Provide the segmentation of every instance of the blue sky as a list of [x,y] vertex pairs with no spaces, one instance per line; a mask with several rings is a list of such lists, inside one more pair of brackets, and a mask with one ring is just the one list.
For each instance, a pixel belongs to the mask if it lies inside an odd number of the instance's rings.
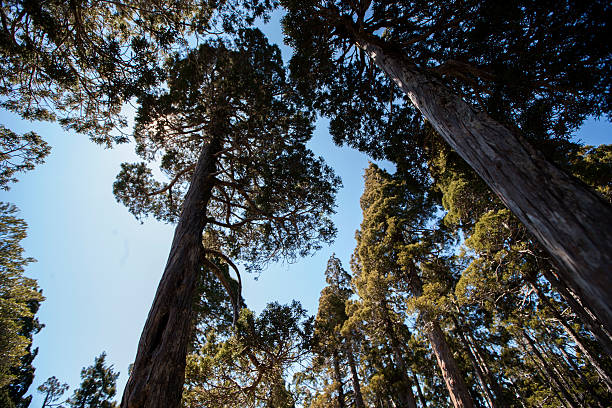
[[[20,208],[20,215],[29,224],[28,237],[24,242],[26,254],[39,260],[27,268],[27,275],[37,279],[47,299],[41,306],[38,317],[46,326],[35,338],[35,344],[40,350],[35,362],[36,376],[30,392],[34,394],[33,407],[40,407],[43,401],[34,389],[52,375],[71,385],[67,397],[80,382],[79,375],[82,367],[92,364],[95,356],[106,350],[107,360],[121,373],[118,384],[119,396],[127,379],[127,368],[134,358],[139,336],[165,263],[174,228],[149,218],[141,224],[121,205],[116,202],[112,193],[112,184],[122,162],[138,160],[131,145],[122,145],[112,149],[105,149],[92,143],[84,136],[66,132],[54,124],[25,122],[5,112],[0,112],[0,123],[17,132],[38,131],[54,148],[46,163],[21,177],[9,192],[0,192],[0,201],[12,202]],[[343,180],[344,186],[339,192],[337,214],[333,217],[339,231],[335,244],[295,263],[272,265],[255,281],[251,275],[243,275],[245,298],[249,307],[259,312],[269,301],[287,303],[294,299],[299,300],[311,313],[315,314],[319,293],[325,284],[323,273],[329,256],[335,252],[348,270],[350,256],[355,245],[354,234],[361,220],[359,198],[363,190],[363,169],[369,164],[366,156],[348,148],[339,148],[332,143],[325,121],[319,121],[310,147],[325,158]],[[576,137],[593,145],[611,142],[612,127],[609,122],[589,120]],[[274,38],[280,38],[278,31],[271,25],[264,29]],[[283,56],[289,57],[286,47]]]

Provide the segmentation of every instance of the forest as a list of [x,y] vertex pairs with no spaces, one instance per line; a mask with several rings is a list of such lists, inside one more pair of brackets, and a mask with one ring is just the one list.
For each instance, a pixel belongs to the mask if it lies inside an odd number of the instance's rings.
[[[587,145],[575,136],[590,121],[612,122],[612,3],[604,0],[466,0],[462,1],[302,0],[8,0],[0,2],[0,229],[0,408],[54,407],[67,408],[409,408],[612,407],[612,144]],[[85,283],[74,275],[57,275],[57,285],[71,288],[82,312],[97,329],[89,332],[65,314],[43,310],[57,292],[30,273],[37,260],[26,233],[37,226],[10,200],[23,181],[54,159],[57,143],[46,126],[61,128],[61,144],[76,145],[81,139],[100,148],[84,159],[93,164],[128,146],[113,181],[104,186],[114,196],[95,199],[116,202],[137,226],[155,222],[169,225],[161,259],[152,246],[147,278],[155,288],[145,302],[138,287],[112,281],[106,286]],[[313,255],[326,259],[304,279],[282,284],[289,297],[315,284],[319,298],[284,303],[253,282],[270,274],[274,265],[284,265],[286,273]],[[60,353],[68,363],[74,342],[105,348],[80,373],[80,384],[71,388],[62,377],[66,371],[37,354]],[[338,156],[319,153],[322,136],[346,151],[358,152],[368,161],[347,179]],[[76,207],[95,182],[72,175],[39,179],[59,193],[64,185],[75,191]],[[114,332],[128,343],[130,364],[122,368],[124,383],[100,332]],[[348,188],[359,194],[357,230],[338,219],[349,212],[342,192]],[[123,255],[101,239],[94,250],[123,266],[130,253],[126,243]],[[145,310],[135,323],[139,339],[132,339],[118,314],[130,315],[134,303]],[[55,325],[66,333],[63,347],[36,340]],[[54,195],[30,188],[25,200],[51,205]],[[52,256],[76,264],[79,250],[67,247]],[[87,216],[112,225],[104,212],[80,205]],[[90,303],[99,291],[109,304],[99,311]],[[86,242],[104,231],[93,230],[75,238]],[[343,254],[330,250],[338,238],[344,240]],[[130,295],[118,296],[112,286],[123,286]],[[137,239],[145,243],[153,237],[141,233]],[[111,319],[96,322],[98,312]]]

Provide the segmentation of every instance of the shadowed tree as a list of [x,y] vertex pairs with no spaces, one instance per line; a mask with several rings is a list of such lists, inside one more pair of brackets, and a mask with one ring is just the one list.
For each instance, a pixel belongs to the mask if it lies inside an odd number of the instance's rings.
[[[580,2],[476,1],[459,2],[321,1],[285,1],[280,2],[289,11],[283,22],[287,39],[296,50],[291,63],[292,71],[306,100],[332,119],[330,129],[337,141],[345,141],[366,150],[381,146],[388,151],[395,132],[421,126],[415,109],[405,105],[410,102],[444,139],[476,172],[541,243],[557,264],[562,283],[571,289],[601,318],[608,330],[612,330],[612,277],[608,271],[612,260],[612,207],[584,185],[555,166],[525,140],[536,142],[552,137],[565,137],[589,115],[610,115],[610,60],[609,23],[612,8],[607,1]],[[407,139],[413,131],[394,137]],[[371,131],[383,128],[379,135]]]
[[117,405],[112,400],[116,394],[116,383],[119,373],[114,371],[112,366],[107,366],[105,360],[107,354],[103,352],[100,356],[96,357],[93,365],[81,370],[81,377],[82,381],[80,387],[74,391],[73,396],[67,400],[67,404],[73,408],[115,408]]
[[192,334],[193,306],[197,279],[203,265],[210,269],[228,292],[234,308],[234,319],[238,318],[239,294],[225,274],[209,257],[217,257],[238,272],[231,260],[243,261],[249,269],[259,269],[270,261],[289,259],[306,254],[333,238],[335,230],[329,218],[334,206],[334,194],[339,182],[330,169],[305,146],[312,133],[311,117],[293,103],[278,48],[270,45],[258,30],[241,30],[233,41],[209,41],[183,58],[178,56],[168,61],[166,85],[141,96],[134,133],[138,154],[150,163],[159,163],[162,171],[171,181],[157,182],[146,163],[124,164],[114,186],[115,195],[137,217],[152,215],[161,220],[178,223],[167,264],[142,334],[133,370],[124,393],[122,407],[174,407],[180,400],[188,342]]

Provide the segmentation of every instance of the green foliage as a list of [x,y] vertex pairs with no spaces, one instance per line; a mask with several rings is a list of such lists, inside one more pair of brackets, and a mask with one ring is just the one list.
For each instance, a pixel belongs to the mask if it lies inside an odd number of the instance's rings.
[[252,311],[243,308],[234,332],[230,334],[219,332],[213,325],[207,328],[205,337],[201,338],[196,349],[188,356],[187,363],[185,388],[183,394],[183,406],[188,407],[197,406],[216,407],[245,407],[288,408],[294,406],[295,401],[285,382],[289,370],[304,359],[312,330],[312,323],[299,303],[295,302],[289,305],[270,304],[256,317]]
[[240,30],[232,43],[210,40],[184,58],[177,56],[169,60],[166,67],[169,74],[167,86],[141,97],[134,133],[137,153],[150,163],[159,159],[161,170],[171,181],[158,183],[145,163],[123,165],[114,187],[115,196],[139,218],[150,215],[165,221],[174,222],[178,219],[182,201],[189,184],[195,160],[203,145],[215,139],[222,147],[216,157],[218,170],[215,179],[215,186],[207,211],[208,224],[205,231],[216,244],[212,249],[221,250],[232,259],[243,260],[253,269],[270,261],[304,255],[334,238],[335,230],[329,217],[335,205],[334,194],[341,182],[330,169],[305,146],[312,133],[311,116],[292,101],[292,92],[286,80],[279,49],[269,44],[261,32],[254,30]]
[[7,190],[9,189],[8,183],[13,183],[17,181],[16,174],[34,169],[35,165],[44,163],[44,158],[50,153],[50,147],[40,136],[33,132],[19,135],[0,125],[0,188]]
[[[67,400],[68,405],[73,408],[114,408],[118,405],[112,401],[116,393],[116,383],[119,373],[114,371],[112,366],[107,366],[105,360],[107,354],[103,352],[100,356],[96,357],[93,365],[82,369],[81,374],[82,381],[80,387],[74,391],[72,397]],[[57,386],[56,381],[53,386]],[[63,386],[59,386],[61,390]]]
[[[16,380],[21,381],[19,371],[22,364],[22,358],[29,354],[32,337],[42,327],[34,317],[38,304],[44,299],[39,291],[36,281],[23,275],[25,267],[34,260],[23,256],[23,249],[20,242],[26,237],[26,222],[14,216],[17,211],[15,206],[5,203],[0,203],[0,353],[3,357],[0,361],[0,389],[3,389]],[[18,404],[20,399],[16,396],[14,403]]]
[[44,398],[42,408],[49,407],[57,407],[61,408],[63,402],[58,402],[65,392],[69,388],[67,384],[61,382],[53,375],[37,388],[39,393],[44,394]]

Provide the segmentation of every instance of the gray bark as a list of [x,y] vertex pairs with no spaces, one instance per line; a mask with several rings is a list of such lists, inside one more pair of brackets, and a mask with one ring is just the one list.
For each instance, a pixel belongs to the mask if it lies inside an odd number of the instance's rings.
[[548,251],[560,269],[561,279],[600,317],[608,331],[612,332],[612,270],[612,207],[584,184],[565,173],[549,162],[523,139],[481,111],[475,109],[446,87],[436,76],[415,66],[403,56],[389,49],[375,37],[370,37],[360,32],[353,33],[356,43],[372,60],[406,95],[451,147],[469,164]]
[[202,232],[206,224],[206,210],[214,184],[215,154],[220,149],[218,141],[213,140],[202,149],[186,195],[178,224],[176,228],[167,263],[141,336],[133,369],[124,391],[121,404],[121,408],[174,408],[179,406],[183,388],[187,349],[193,327],[193,305],[197,290],[197,280],[203,260]]

